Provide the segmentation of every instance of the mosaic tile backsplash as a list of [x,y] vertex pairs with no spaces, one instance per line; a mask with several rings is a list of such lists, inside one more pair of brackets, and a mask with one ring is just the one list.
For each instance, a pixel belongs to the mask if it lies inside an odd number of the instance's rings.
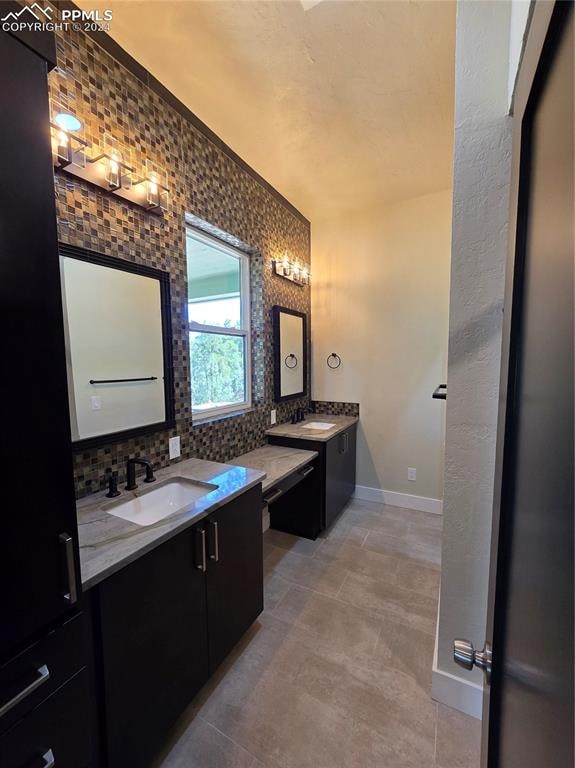
[[343,415],[353,417],[359,417],[360,413],[360,403],[324,401],[312,401],[311,407],[314,412],[329,415]]
[[[278,423],[289,419],[295,408],[310,406],[308,397],[281,404],[273,403],[272,307],[277,304],[310,314],[310,291],[272,274],[272,261],[285,253],[310,266],[310,224],[297,215],[163,99],[82,32],[70,32],[57,36],[58,68],[49,74],[51,97],[78,116],[84,126],[84,137],[98,146],[107,132],[143,161],[148,157],[167,172],[171,209],[160,218],[58,170],[55,176],[59,237],[65,243],[169,271],[171,284],[176,428],[73,454],[76,492],[78,498],[105,487],[108,471],[118,471],[120,483],[124,481],[125,462],[131,457],[144,455],[160,467],[168,464],[168,438],[180,434],[182,458],[194,457],[223,461],[264,444],[271,408],[277,408]],[[187,324],[185,230],[186,217],[196,225],[224,236],[250,253],[251,273],[253,407],[249,412],[202,424],[192,424]]]

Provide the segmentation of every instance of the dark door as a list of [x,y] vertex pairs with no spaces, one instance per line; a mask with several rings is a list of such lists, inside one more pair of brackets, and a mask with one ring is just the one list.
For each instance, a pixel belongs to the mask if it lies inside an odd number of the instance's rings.
[[335,520],[344,508],[355,488],[356,438],[356,428],[352,427],[328,441],[325,448],[325,470],[326,474],[325,493],[325,528],[329,527]]
[[202,565],[201,539],[203,527],[201,523],[196,529],[182,533],[136,561],[105,581],[97,588],[99,601],[99,623],[101,635],[101,675],[103,679],[105,704],[105,726],[109,768],[126,768],[130,766],[146,766],[163,743],[171,726],[208,677],[205,574],[198,566]]
[[[2,138],[2,158],[0,178],[0,305],[2,336],[2,368],[0,378],[0,463],[2,478],[0,561],[0,658],[5,658],[69,609],[74,596],[73,581],[78,562],[69,421],[52,162],[51,158],[46,61],[7,33],[0,32],[0,134]],[[67,543],[60,535],[66,533],[73,539]],[[66,553],[72,557],[66,571]]]
[[214,671],[236,643],[263,610],[262,496],[261,485],[257,485],[209,516],[206,524],[208,540],[207,597],[210,674]]
[[487,638],[493,644],[493,671],[491,685],[485,688],[483,763],[491,768],[573,768],[574,531],[573,522],[574,507],[574,360],[573,137],[573,15],[570,3],[557,3],[555,8],[538,3],[535,9],[518,85],[515,120],[519,120],[513,149],[518,154],[516,235],[506,289],[506,321],[504,331],[502,393],[503,410],[498,437],[496,510],[499,514],[498,554],[492,561],[491,612]]

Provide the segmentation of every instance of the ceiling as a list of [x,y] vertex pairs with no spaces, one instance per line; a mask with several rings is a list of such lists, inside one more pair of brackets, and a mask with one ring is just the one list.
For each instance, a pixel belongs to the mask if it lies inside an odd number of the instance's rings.
[[[262,176],[312,220],[434,192],[450,187],[453,121],[455,3],[450,1],[330,0],[155,0],[107,0],[104,7],[113,9],[111,35]],[[101,7],[103,2],[79,1],[80,8]]]

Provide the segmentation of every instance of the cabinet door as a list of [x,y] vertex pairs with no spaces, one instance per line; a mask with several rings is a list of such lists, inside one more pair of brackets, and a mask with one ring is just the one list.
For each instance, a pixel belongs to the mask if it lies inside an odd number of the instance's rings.
[[263,608],[262,495],[261,485],[257,485],[212,514],[207,520],[208,546],[207,595],[210,673],[214,671],[232,648],[261,612]]
[[325,526],[329,527],[341,512],[355,489],[356,459],[356,427],[350,427],[345,432],[341,433],[328,441],[325,451],[326,490],[325,521]]
[[[10,509],[8,498],[3,502],[2,535],[0,542],[0,662],[70,609],[68,575],[65,570],[67,553],[70,579],[78,568],[75,510],[59,268],[53,174],[49,130],[49,113],[46,62],[6,32],[0,32],[0,70],[2,74],[2,109],[0,115],[0,134],[2,138],[2,171],[0,175],[0,304],[3,324],[2,353],[4,365],[0,383],[0,464],[9,497],[25,504],[20,513]],[[71,536],[68,553],[59,535],[65,532]]]
[[348,502],[355,490],[356,480],[356,450],[357,430],[357,426],[352,426],[345,431],[343,439],[342,467],[342,477],[341,475],[343,502],[344,506]]
[[201,554],[198,560],[197,541],[203,529],[201,525],[196,528],[182,533],[136,561],[102,583],[98,588],[101,640],[101,674],[104,682],[105,720],[109,768],[126,768],[130,766],[146,766],[161,746],[171,726],[208,677],[205,575],[198,567],[201,563]]
[[9,731],[0,738],[0,765],[4,768],[42,768],[53,765],[59,768],[91,768],[96,765],[96,756],[94,752],[93,733],[90,721],[86,722],[87,704],[94,696],[89,686],[89,676],[87,670],[83,669],[38,706]]

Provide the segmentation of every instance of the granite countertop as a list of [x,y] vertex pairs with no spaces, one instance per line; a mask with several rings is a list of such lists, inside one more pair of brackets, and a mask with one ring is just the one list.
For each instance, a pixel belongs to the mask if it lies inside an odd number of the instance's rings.
[[[306,420],[297,424],[286,423],[275,426],[266,431],[266,435],[270,436],[294,438],[303,440],[323,442],[330,439],[359,421],[358,417],[345,416],[341,415],[311,414],[306,414]],[[335,426],[326,430],[316,430],[307,428],[306,425],[314,421],[318,422],[335,424]]]
[[317,452],[289,447],[266,445],[262,447],[241,455],[230,461],[231,464],[259,470],[265,473],[265,478],[262,483],[263,492],[306,465],[318,456]]
[[[262,481],[266,474],[256,469],[229,465],[192,458],[156,471],[157,482],[148,487],[140,478],[138,491],[132,493],[124,491],[117,500],[106,499],[104,490],[77,502],[77,514],[82,584],[85,590],[93,586],[150,550],[202,519],[212,512]],[[152,490],[163,481],[174,477],[180,477],[214,484],[219,487],[193,502],[186,509],[149,526],[140,526],[105,512],[106,506]]]

